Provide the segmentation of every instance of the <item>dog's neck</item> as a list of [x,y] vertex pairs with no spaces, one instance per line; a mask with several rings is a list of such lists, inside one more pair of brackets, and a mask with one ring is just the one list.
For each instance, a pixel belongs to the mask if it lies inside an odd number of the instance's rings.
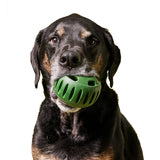
[[61,122],[60,122],[62,133],[69,135],[71,135],[75,138],[78,134],[80,126],[78,121],[79,117],[78,119],[79,115],[79,112],[73,113],[68,113],[61,111],[60,112],[60,118]]
[[[89,137],[89,133],[90,127],[86,127],[86,128],[83,127],[90,124],[85,120],[87,119],[83,119],[83,115],[85,111],[86,110],[80,110],[80,111],[73,113],[69,113],[61,111],[60,112],[60,124],[61,132],[62,136],[67,137],[71,137],[69,138],[76,142],[80,142],[85,141],[89,138],[93,138],[92,137],[92,135],[95,136],[93,133],[90,137]],[[89,117],[88,118],[89,120]]]

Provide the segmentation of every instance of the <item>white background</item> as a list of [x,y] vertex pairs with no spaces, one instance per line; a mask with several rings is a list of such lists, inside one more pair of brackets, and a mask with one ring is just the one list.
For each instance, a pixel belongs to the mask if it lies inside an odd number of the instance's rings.
[[74,0],[28,0],[24,1],[20,0],[5,0],[0,2],[0,53],[0,140],[0,159],[7,160],[11,159],[16,160],[27,160],[32,159],[31,154],[31,140],[34,126],[37,116],[40,104],[43,99],[43,90],[40,81],[38,90],[34,89],[34,73],[30,64],[30,52],[33,46],[35,38],[39,30],[44,28],[57,19],[72,13],[78,13],[91,19],[100,25],[109,29],[113,37],[115,42],[121,50],[122,60],[120,67],[114,78],[114,88],[119,95],[119,102],[122,113],[126,116],[135,129],[139,137],[144,153],[145,160],[156,160],[160,159],[159,151],[160,147],[160,89],[160,3],[155,0],[114,0],[110,1],[104,0],[95,1],[91,0],[82,0],[78,1]]

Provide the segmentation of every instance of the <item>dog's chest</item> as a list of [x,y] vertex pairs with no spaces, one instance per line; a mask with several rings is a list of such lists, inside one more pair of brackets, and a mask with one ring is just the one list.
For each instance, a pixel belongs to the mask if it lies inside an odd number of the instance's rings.
[[[94,132],[90,132],[90,126],[88,122],[89,120],[94,123],[92,124],[98,123],[94,120],[97,118],[92,119],[87,117],[87,120],[82,120],[82,118],[78,119],[80,115],[76,114],[75,113],[73,117],[69,114],[61,113],[60,116],[60,130],[61,136],[53,143],[49,143],[43,144],[44,147],[40,150],[34,147],[32,149],[34,160],[113,160],[113,152],[112,147],[108,147],[106,150],[102,149],[102,139],[98,138],[100,136],[94,136]],[[97,131],[99,129],[94,127],[96,126],[100,126],[98,125],[92,125],[92,130]],[[84,129],[84,126],[88,126],[86,127]],[[93,137],[90,136],[93,135]],[[41,151],[44,150],[46,151]]]
[[[37,155],[33,155],[33,160],[109,160],[113,160],[113,154],[111,153],[105,153],[97,155],[89,156],[86,155],[86,156],[82,158],[78,158],[78,159],[76,157],[72,157],[66,158],[68,157],[64,158],[60,158],[52,154],[49,155],[40,153]],[[78,152],[77,155],[79,154]]]
[[[76,159],[79,160],[113,160],[111,156],[111,155],[108,154],[104,156],[95,156],[82,159]],[[57,158],[53,156],[50,156],[42,155],[38,158],[40,159],[33,159],[36,160],[77,160],[75,159],[69,159],[67,158],[63,159]]]
[[[105,151],[101,152],[103,153],[96,154],[94,150],[94,146],[93,148],[89,145],[88,147],[84,148],[85,147],[80,148],[75,146],[73,148],[68,146],[68,149],[67,146],[69,144],[64,144],[64,146],[60,149],[61,148],[54,150],[54,146],[53,148],[51,147],[53,150],[48,150],[47,153],[43,152],[42,152],[38,149],[34,147],[32,147],[33,160],[114,160],[114,153],[112,147],[110,147]],[[67,147],[64,147],[65,146]]]

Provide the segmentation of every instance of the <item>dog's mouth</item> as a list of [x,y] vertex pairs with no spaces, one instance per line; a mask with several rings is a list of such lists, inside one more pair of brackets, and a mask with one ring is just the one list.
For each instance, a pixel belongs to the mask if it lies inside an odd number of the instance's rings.
[[95,76],[89,77],[83,76],[67,75],[55,80],[54,84],[51,91],[51,99],[57,104],[60,109],[66,112],[75,112],[81,109],[81,108],[85,108],[93,105],[97,100],[100,94],[101,90],[101,83]]

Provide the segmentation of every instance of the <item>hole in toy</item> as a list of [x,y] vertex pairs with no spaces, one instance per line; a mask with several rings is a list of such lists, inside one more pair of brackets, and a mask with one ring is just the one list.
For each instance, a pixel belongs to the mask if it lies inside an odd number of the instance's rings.
[[74,93],[75,87],[73,87],[71,91],[69,96],[69,100],[72,98]]
[[94,98],[95,94],[95,92],[94,92],[89,103],[90,104],[91,104]]
[[57,80],[54,85],[55,88],[57,85]]
[[89,95],[89,93],[87,93],[83,103],[83,105],[86,103]]
[[80,90],[77,97],[76,102],[77,104],[80,99],[82,92],[82,90]]
[[63,93],[63,97],[64,96],[68,88],[68,84],[67,84],[64,89]]
[[95,81],[91,80],[89,81],[88,82],[89,87],[90,86],[94,86],[95,85]]
[[58,93],[61,88],[63,83],[63,79],[60,83],[58,90]]
[[75,76],[67,76],[74,81],[77,81],[79,79]]

